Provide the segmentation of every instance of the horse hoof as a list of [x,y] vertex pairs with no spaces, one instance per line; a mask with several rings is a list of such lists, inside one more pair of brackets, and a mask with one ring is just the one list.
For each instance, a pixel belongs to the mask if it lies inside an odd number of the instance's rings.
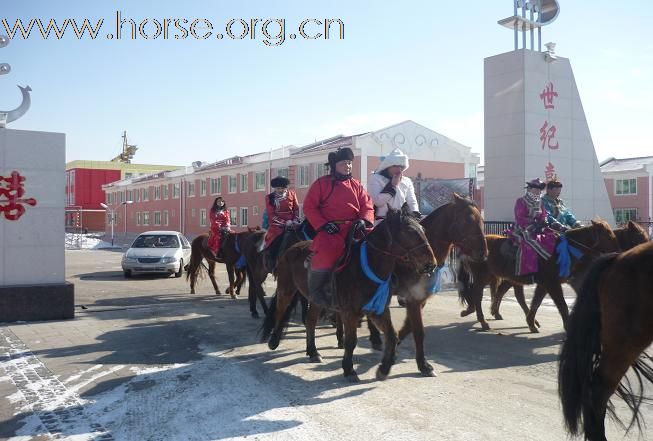
[[372,349],[378,351],[383,351],[383,344],[381,343],[376,342],[372,342]]
[[434,368],[429,364],[427,362],[425,366],[420,366],[419,369],[420,372],[423,377],[437,377],[437,373],[436,375]]
[[317,355],[313,355],[309,357],[309,361],[312,363],[322,363],[322,359],[320,355],[319,354]]
[[465,317],[471,314],[471,313],[475,311],[472,309],[468,309],[461,311],[460,314],[461,317]]
[[486,322],[482,322],[481,325],[481,330],[484,331],[489,331],[490,329],[490,327],[488,323]]
[[268,342],[268,348],[271,350],[275,350],[278,346],[280,342],[279,339],[273,338],[271,338]]
[[536,319],[534,322],[538,329],[539,327],[540,329],[540,325],[538,321]]
[[218,290],[217,289],[215,294],[218,295],[222,295],[220,291]]
[[253,311],[252,313],[251,311],[251,317],[257,319],[260,317],[257,311]]
[[539,331],[536,326],[529,325],[530,332],[533,333],[539,333]]
[[496,321],[497,320],[503,320],[503,318],[501,314],[497,313],[498,314],[493,314],[493,315]]
[[383,372],[382,366],[379,366],[376,371],[376,379],[380,381],[387,379],[389,372]]
[[233,294],[231,294],[231,299],[235,299],[233,300],[237,299],[237,296]]
[[358,376],[355,372],[350,373],[352,374],[345,374],[345,378],[348,382],[353,383],[358,383],[360,380]]
[[344,349],[344,344],[342,342],[338,342],[337,347],[339,349]]
[[190,294],[195,294],[195,290],[191,290]]

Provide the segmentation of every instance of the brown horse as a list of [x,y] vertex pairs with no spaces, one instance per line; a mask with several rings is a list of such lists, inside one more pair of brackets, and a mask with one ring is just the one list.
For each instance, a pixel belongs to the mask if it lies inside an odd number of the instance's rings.
[[[495,279],[490,283],[491,299],[491,313],[496,320],[503,320],[499,310],[502,299],[506,292],[512,287],[517,301],[527,318],[530,310],[526,303],[523,286],[515,284],[505,280],[498,284],[499,280]],[[615,235],[619,243],[620,250],[623,251],[629,250],[635,246],[650,241],[649,236],[645,229],[635,222],[629,221],[625,227],[619,228],[614,230]],[[535,326],[540,326],[536,319],[534,321]]]
[[221,259],[216,259],[213,253],[208,247],[208,233],[201,234],[192,241],[191,248],[192,252],[190,261],[186,268],[187,273],[186,277],[190,282],[191,295],[195,293],[195,286],[198,279],[202,274],[200,271],[203,265],[203,260],[206,260],[208,267],[205,266],[217,296],[221,293],[214,275],[215,267],[216,263],[224,263],[227,269],[229,281],[229,287],[226,291],[234,300],[239,293],[245,278],[245,267],[237,268],[237,264],[241,256],[240,245],[246,238],[253,233],[254,229],[250,229],[246,232],[226,234],[221,245],[222,254]]
[[[487,262],[476,262],[463,258],[458,272],[459,294],[461,301],[470,305],[467,309],[461,312],[461,316],[465,316],[475,311],[483,330],[490,330],[489,324],[485,321],[481,305],[484,287],[494,280],[504,279],[515,285],[537,284],[527,317],[527,323],[531,332],[538,332],[535,322],[535,315],[544,297],[548,292],[555,304],[565,324],[568,316],[568,307],[565,301],[561,285],[568,279],[559,277],[559,269],[556,261],[557,257],[555,253],[547,260],[538,257],[538,263],[539,269],[535,276],[516,276],[515,271],[515,258],[507,258],[502,249],[510,239],[496,235],[486,235],[489,252]],[[619,245],[613,231],[605,221],[592,221],[591,225],[567,231],[565,235],[569,243],[583,252],[583,257],[579,260],[572,257],[571,276],[578,272],[592,257],[596,257],[601,253],[614,252],[619,250]],[[469,281],[471,273],[473,281]]]
[[[644,352],[653,341],[653,242],[649,241],[621,254],[604,256],[593,263],[577,291],[578,296],[568,322],[567,337],[561,349],[559,368],[559,394],[566,426],[570,433],[576,434],[580,431],[579,424],[582,420],[582,431],[589,441],[606,441],[604,422],[607,411],[619,421],[608,401],[615,391],[632,410],[633,415],[628,430],[636,423],[641,430],[639,408],[643,398],[643,380],[653,383],[653,358]],[[629,380],[621,381],[630,366],[634,369],[636,391]]]
[[[353,367],[353,353],[357,343],[357,324],[365,313],[363,309],[374,297],[381,285],[371,280],[363,272],[364,265],[361,261],[361,253],[367,254],[369,268],[378,279],[387,283],[400,261],[405,271],[428,273],[436,268],[436,261],[422,227],[408,214],[391,210],[383,221],[367,236],[366,240],[353,246],[350,255],[349,263],[336,275],[335,306],[344,325],[345,351],[342,363],[345,378],[352,382],[358,382],[358,377]],[[288,320],[288,309],[297,291],[310,301],[305,262],[310,253],[310,240],[295,245],[286,251],[279,261],[278,270],[277,290],[262,328],[262,341],[267,341],[271,350],[277,348]],[[377,371],[377,379],[386,379],[394,362],[397,338],[387,306],[390,300],[389,286],[384,296],[375,297],[383,311],[367,315],[385,335],[385,348],[382,362]],[[321,362],[321,357],[315,345],[315,328],[321,309],[311,303],[306,320],[306,352],[312,362]]]
[[[250,313],[253,318],[258,318],[259,315],[256,309],[256,303],[255,299],[259,299],[264,313],[267,315],[268,310],[265,301],[265,292],[262,286],[270,272],[265,263],[265,251],[259,251],[261,244],[264,239],[266,232],[265,230],[255,232],[244,240],[241,248],[247,262],[247,272],[249,283]],[[282,246],[284,249],[279,251],[277,258],[277,262],[286,249],[299,242],[312,238],[315,232],[306,220],[297,228],[289,228],[284,233]]]
[[[483,219],[479,210],[473,201],[454,193],[452,201],[435,210],[421,221],[428,241],[440,265],[438,271],[442,268],[454,245],[458,247],[459,251],[473,260],[482,261],[487,257],[488,251],[484,233]],[[422,310],[428,300],[432,295],[434,279],[413,272],[403,275],[400,267],[397,272],[398,282],[392,292],[402,296],[406,307],[406,317],[398,336],[401,343],[412,331],[416,350],[416,361],[420,372],[425,376],[435,376],[433,368],[427,361],[424,352],[424,327],[422,317]],[[378,330],[371,325],[370,330],[370,338],[373,344],[380,342]]]

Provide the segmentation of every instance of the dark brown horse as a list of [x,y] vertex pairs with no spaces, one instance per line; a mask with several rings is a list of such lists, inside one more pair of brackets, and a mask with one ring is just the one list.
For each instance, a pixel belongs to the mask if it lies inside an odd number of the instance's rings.
[[[245,278],[245,267],[238,268],[237,264],[241,256],[240,245],[249,235],[253,234],[254,228],[244,232],[233,234],[228,234],[224,237],[221,247],[222,252],[221,259],[216,259],[213,253],[208,247],[208,233],[201,234],[192,241],[191,248],[192,252],[190,261],[186,268],[187,273],[186,277],[190,282],[191,295],[195,293],[195,286],[198,280],[202,276],[201,269],[202,265],[206,269],[215,291],[216,295],[221,294],[214,273],[216,263],[224,263],[227,269],[229,281],[229,287],[226,291],[234,300],[239,293]],[[203,265],[203,260],[206,260],[208,267]]]
[[[465,316],[475,311],[483,330],[490,330],[489,324],[485,320],[481,305],[484,287],[495,280],[501,279],[506,280],[515,285],[537,284],[527,317],[527,323],[531,332],[538,332],[535,322],[535,315],[544,297],[549,292],[565,324],[568,316],[568,307],[563,296],[562,285],[568,278],[560,278],[555,252],[547,261],[538,257],[538,272],[533,276],[516,276],[515,271],[515,259],[506,257],[502,249],[510,239],[496,235],[486,235],[489,252],[487,262],[475,262],[468,259],[461,259],[458,275],[460,300],[469,305],[467,309],[461,312],[461,316]],[[614,252],[620,249],[613,231],[605,221],[592,221],[591,225],[567,231],[565,235],[569,243],[583,252],[583,258],[576,260],[572,256],[571,277],[581,269],[583,265],[602,253]]]
[[[628,430],[635,424],[640,425],[639,407],[643,399],[643,380],[653,383],[653,358],[644,352],[653,341],[653,242],[649,241],[621,254],[604,256],[593,263],[577,291],[577,299],[568,322],[567,337],[561,349],[559,369],[559,393],[567,429],[573,434],[584,433],[586,439],[593,441],[606,441],[604,422],[607,410],[615,416],[608,399],[616,392],[634,412]],[[634,378],[621,380],[631,366],[634,371]]]
[[[523,286],[515,284],[505,280],[498,284],[499,280],[495,279],[490,283],[491,299],[491,313],[497,321],[503,319],[499,310],[502,299],[506,292],[512,287],[517,301],[527,317],[530,311],[529,307],[527,306],[524,294]],[[638,245],[649,241],[649,236],[645,229],[635,222],[629,221],[625,227],[619,228],[614,230],[615,235],[619,243],[620,251],[626,251]],[[537,320],[534,320],[535,326],[539,327]]]
[[[435,210],[421,221],[428,241],[440,265],[444,265],[453,247],[456,246],[461,254],[468,256],[471,260],[482,261],[487,257],[488,251],[484,233],[483,219],[476,205],[469,199],[454,194],[451,202],[444,205]],[[405,275],[400,265],[396,272],[398,276],[398,282],[393,290],[395,294],[401,295],[404,300],[406,308],[406,317],[398,336],[401,343],[412,331],[416,350],[416,362],[421,373],[425,376],[435,376],[433,367],[427,362],[424,351],[424,327],[422,317],[422,310],[428,300],[433,294],[432,290],[435,279],[408,271]],[[370,337],[373,343],[380,341],[377,330],[370,325]],[[438,271],[443,267],[439,266]]]
[[[353,352],[357,343],[357,325],[365,313],[362,308],[374,298],[381,285],[369,279],[363,272],[363,264],[360,259],[362,252],[367,254],[370,269],[379,280],[388,282],[399,261],[407,271],[429,273],[436,267],[436,261],[422,227],[408,214],[391,210],[383,221],[367,236],[366,240],[352,247],[349,263],[336,275],[335,306],[344,325],[345,351],[342,363],[345,378],[357,383],[358,377],[353,367]],[[288,309],[297,291],[310,301],[305,262],[310,253],[310,240],[293,246],[280,258],[278,269],[277,290],[262,328],[262,341],[267,341],[271,350],[277,348],[288,320]],[[377,379],[386,379],[394,362],[397,338],[387,306],[391,298],[387,290],[386,298],[378,297],[382,311],[367,315],[385,335],[385,348],[382,362],[377,371]],[[311,304],[306,321],[306,352],[312,362],[321,362],[321,357],[315,345],[315,328],[321,308]]]
[[[259,299],[264,313],[267,315],[267,305],[264,298],[265,292],[262,286],[270,272],[265,263],[265,251],[259,251],[265,236],[266,232],[265,230],[255,232],[243,241],[241,248],[247,262],[247,272],[249,283],[250,313],[253,318],[259,317],[256,307],[255,299]],[[277,261],[286,249],[299,242],[312,238],[315,233],[306,220],[297,228],[290,228],[285,231],[282,239],[281,237],[283,250],[280,250],[277,257]]]

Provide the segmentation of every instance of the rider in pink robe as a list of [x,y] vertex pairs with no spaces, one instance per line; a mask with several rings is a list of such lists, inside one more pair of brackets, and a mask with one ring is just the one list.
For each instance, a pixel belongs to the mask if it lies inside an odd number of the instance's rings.
[[528,182],[525,195],[516,200],[514,209],[515,219],[515,225],[512,233],[519,246],[519,250],[517,254],[516,275],[529,275],[538,271],[538,255],[545,259],[550,258],[554,251],[556,242],[556,235],[553,230],[549,229],[547,223],[547,213],[541,200],[540,195],[546,184],[538,178]]

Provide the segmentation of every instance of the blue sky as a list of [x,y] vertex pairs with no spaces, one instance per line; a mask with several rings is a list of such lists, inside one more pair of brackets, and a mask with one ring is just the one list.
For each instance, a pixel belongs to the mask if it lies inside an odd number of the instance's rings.
[[[511,0],[433,1],[256,1],[66,1],[2,0],[0,20],[56,19],[60,26],[65,18],[104,20],[98,39],[76,39],[69,29],[63,38],[44,40],[36,29],[27,41],[17,37],[0,52],[0,62],[10,62],[13,72],[0,78],[0,109],[9,110],[21,103],[16,84],[32,86],[32,109],[10,128],[64,132],[67,136],[67,161],[79,159],[109,160],[120,152],[122,130],[140,147],[133,162],[186,165],[196,160],[211,161],[292,144],[301,145],[331,135],[361,133],[411,119],[483,153],[483,58],[513,49],[513,34],[495,22],[512,14]],[[653,99],[653,30],[644,21],[650,3],[642,1],[562,1],[558,19],[543,30],[543,42],[556,41],[558,55],[570,58],[599,159],[653,154],[649,121]],[[122,40],[105,38],[115,27],[116,10],[126,19],[209,19],[218,33],[230,19],[286,19],[286,42],[268,48],[259,32],[255,40],[205,39],[129,39],[124,27]],[[345,27],[345,39],[290,40],[289,36],[305,18],[343,20]],[[149,36],[154,33],[153,25],[144,29]]]

